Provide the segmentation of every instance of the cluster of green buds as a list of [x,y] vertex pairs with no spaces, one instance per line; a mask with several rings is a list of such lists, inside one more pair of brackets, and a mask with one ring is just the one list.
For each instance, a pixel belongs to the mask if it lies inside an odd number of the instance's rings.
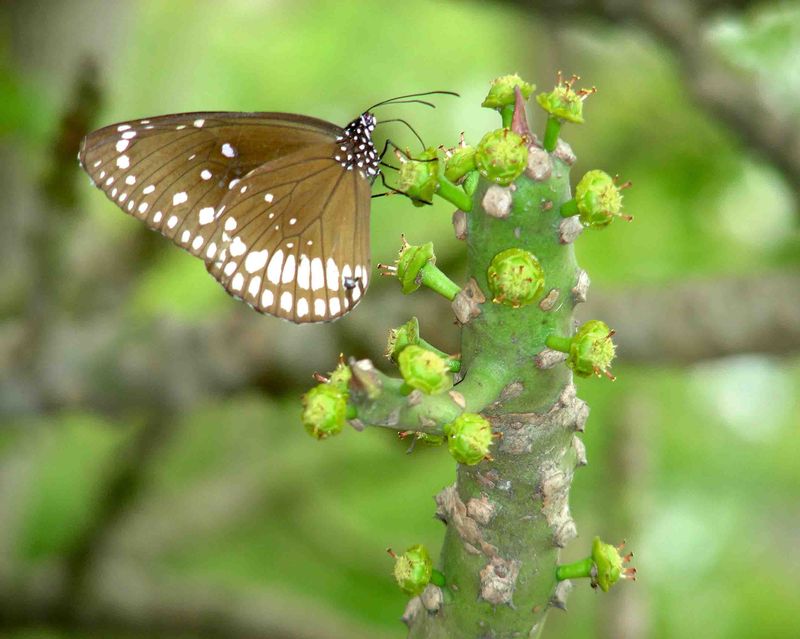
[[615,355],[615,346],[612,340],[614,333],[605,323],[599,320],[592,320],[583,324],[573,337],[551,335],[546,338],[546,345],[550,348],[567,354],[566,362],[576,375],[583,377],[602,374],[612,380],[616,378],[608,371]]
[[529,251],[519,248],[508,248],[495,255],[491,261],[487,271],[487,282],[493,296],[493,302],[510,306],[516,308],[531,304],[538,298],[544,287],[545,281],[544,271],[537,258]]
[[556,574],[558,580],[562,581],[568,579],[589,578],[592,588],[599,588],[606,593],[613,585],[621,579],[635,580],[636,574],[636,568],[624,566],[632,560],[633,552],[623,556],[621,552],[624,547],[624,543],[616,546],[601,541],[599,537],[594,538],[591,555],[585,559],[572,563],[558,566]]
[[575,187],[575,197],[562,205],[560,212],[563,217],[578,215],[581,223],[584,227],[603,228],[609,225],[616,216],[628,221],[633,220],[632,216],[622,213],[622,191],[631,186],[630,181],[617,185],[617,177],[613,178],[601,170],[591,170],[584,175]]
[[320,375],[315,376],[320,383],[308,391],[303,397],[303,405],[302,422],[307,432],[316,439],[325,439],[341,432],[348,418],[352,418],[351,410],[348,406],[349,393],[348,386],[352,374],[349,367],[341,360],[336,369],[327,377]]
[[382,275],[397,277],[401,285],[403,294],[409,294],[417,290],[423,285],[435,291],[447,299],[452,301],[459,292],[461,288],[447,277],[435,264],[436,260],[432,242],[420,245],[410,245],[402,235],[402,245],[397,259],[394,265],[379,264],[378,268]]
[[394,576],[398,585],[403,592],[410,596],[416,596],[421,594],[430,582],[442,588],[445,584],[444,574],[434,568],[429,552],[424,545],[419,544],[410,547],[403,553],[399,555],[393,552],[391,548],[387,549],[388,554],[394,559]]
[[583,103],[586,98],[596,92],[596,88],[574,90],[573,86],[580,76],[574,75],[568,79],[564,79],[559,70],[556,86],[552,91],[537,95],[537,103],[549,114],[543,142],[543,146],[546,151],[552,152],[556,147],[561,126],[563,122],[584,123],[583,112]]

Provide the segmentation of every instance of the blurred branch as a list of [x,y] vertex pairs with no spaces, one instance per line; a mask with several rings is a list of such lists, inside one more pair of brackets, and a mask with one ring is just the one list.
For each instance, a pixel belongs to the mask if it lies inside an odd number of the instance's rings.
[[796,199],[800,202],[800,127],[797,120],[768,100],[757,78],[735,68],[721,59],[706,37],[706,18],[710,13],[728,10],[741,10],[757,6],[757,2],[713,0],[698,1],[684,0],[503,0],[526,11],[533,11],[554,22],[563,22],[581,17],[596,17],[618,24],[635,24],[654,37],[671,52],[681,67],[685,83],[697,104],[726,125],[747,145],[765,158],[783,174]]
[[585,309],[578,309],[581,317],[604,317],[617,331],[616,337],[620,361],[653,365],[685,365],[704,360],[746,353],[784,355],[799,352],[800,342],[800,273],[767,272],[754,276],[688,281],[661,287],[639,287],[591,298]]
[[241,593],[219,588],[210,588],[185,579],[152,578],[139,567],[128,563],[108,561],[98,576],[98,584],[91,596],[84,598],[68,617],[62,617],[63,610],[52,605],[44,593],[0,590],[0,630],[34,629],[39,632],[48,627],[87,636],[103,637],[125,635],[149,637],[188,636],[205,639],[388,639],[389,635],[345,621],[335,610],[326,609],[319,602],[290,597],[271,591]]

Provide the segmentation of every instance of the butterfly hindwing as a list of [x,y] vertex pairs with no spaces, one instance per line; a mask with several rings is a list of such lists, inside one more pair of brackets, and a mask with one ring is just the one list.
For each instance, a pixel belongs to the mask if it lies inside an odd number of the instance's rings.
[[138,218],[196,256],[208,261],[209,226],[220,203],[240,178],[266,162],[292,154],[304,148],[329,142],[343,131],[340,127],[314,118],[278,113],[197,112],[124,122],[99,129],[85,138],[78,159],[97,187],[124,211]]
[[335,157],[340,149],[336,142],[307,148],[259,167],[240,180],[221,202],[218,209],[215,231],[207,246],[215,252],[215,258],[207,267],[232,295],[243,299],[257,310],[300,323],[334,320],[353,309],[367,288],[370,268],[369,247],[369,212],[371,183],[360,170],[344,170]]

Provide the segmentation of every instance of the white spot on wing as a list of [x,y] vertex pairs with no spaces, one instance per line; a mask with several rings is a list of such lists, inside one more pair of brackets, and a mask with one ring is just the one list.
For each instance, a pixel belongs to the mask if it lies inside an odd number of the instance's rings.
[[304,298],[298,298],[296,306],[296,312],[298,317],[304,317],[308,314],[309,310],[308,301]]
[[117,158],[116,162],[117,168],[125,169],[129,168],[130,164],[129,159],[127,155],[122,155]]
[[281,296],[280,301],[280,305],[283,310],[289,312],[292,308],[292,302],[293,298],[292,293],[288,291],[284,291]]
[[181,242],[183,243],[187,243],[191,236],[191,232],[187,229],[182,232],[181,237]]
[[228,231],[232,231],[236,229],[237,225],[237,222],[235,218],[231,217],[229,217],[225,222],[224,226],[224,230]]
[[326,303],[325,299],[314,299],[314,314],[319,317],[324,317],[326,313]]
[[204,119],[196,119],[193,123],[194,126],[198,128],[202,127],[204,125],[205,121]]
[[270,203],[273,201],[274,197],[272,193],[266,193],[264,197],[265,202]]
[[222,155],[229,158],[233,158],[236,154],[234,148],[227,142],[222,145],[221,150]]
[[229,252],[232,257],[237,257],[243,254],[247,251],[247,247],[240,237],[236,236],[230,246]]
[[121,132],[129,129],[132,127],[128,124],[122,124],[117,127],[117,131]]
[[174,228],[177,224],[178,220],[177,216],[173,215],[167,220],[167,225],[170,229]]
[[242,273],[236,273],[231,282],[231,288],[236,291],[240,291],[242,289],[244,282],[244,277]]
[[248,293],[255,298],[257,298],[260,289],[262,277],[260,276],[254,276],[250,281],[248,287]]
[[212,207],[205,207],[199,210],[198,222],[202,225],[208,224],[214,220],[214,215],[215,209]]
[[215,242],[211,242],[208,246],[206,252],[206,254],[207,258],[211,259],[216,255],[216,251],[217,247]]
[[282,278],[282,283],[287,283],[291,282],[294,278],[295,274],[295,258],[293,254],[288,255],[283,269]]
[[212,178],[212,173],[207,169],[203,169],[200,174],[202,179],[204,180],[208,180]]
[[311,263],[309,259],[306,255],[302,255],[300,258],[297,270],[297,286],[302,289],[308,290],[310,283],[310,267]]
[[173,206],[177,206],[184,203],[188,201],[188,194],[184,191],[176,193],[173,197],[172,202]]
[[233,274],[237,267],[237,263],[232,261],[230,261],[225,265],[224,270],[224,275],[229,276]]
[[325,284],[325,279],[321,258],[314,258],[311,263],[311,288],[315,291],[321,289]]
[[279,282],[283,264],[283,251],[279,249],[275,252],[270,260],[267,272],[267,279],[273,284],[277,285]]
[[261,306],[264,308],[268,308],[272,305],[274,300],[274,296],[271,290],[265,289],[262,294],[261,301]]
[[254,273],[263,269],[267,262],[268,256],[268,249],[262,249],[264,250],[250,252],[247,256],[244,263],[245,269],[250,273]]
[[201,235],[197,235],[192,242],[192,249],[196,251],[200,249],[203,244],[204,240],[204,239]]
[[124,139],[122,139],[117,142],[115,146],[117,152],[121,153],[125,151],[129,145],[130,144],[128,140]]
[[133,175],[128,175],[125,180],[126,184],[130,185],[134,185],[136,181],[136,177]]
[[332,258],[328,258],[326,264],[326,268],[327,282],[329,289],[334,291],[338,290],[339,286],[339,272],[338,268],[336,264]]
[[334,297],[329,300],[330,313],[334,316],[339,314],[341,309],[340,300]]
[[143,194],[147,195],[150,194],[155,191],[155,185],[151,184],[143,189]]

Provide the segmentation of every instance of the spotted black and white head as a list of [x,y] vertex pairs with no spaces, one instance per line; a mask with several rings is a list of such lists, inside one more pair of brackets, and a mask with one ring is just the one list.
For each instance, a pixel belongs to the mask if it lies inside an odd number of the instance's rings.
[[357,170],[370,180],[374,180],[379,173],[380,158],[376,150],[371,137],[377,123],[375,116],[369,112],[364,112],[346,126],[342,134],[335,140],[339,145],[339,153],[335,156],[335,160],[340,162],[343,167],[348,170]]

